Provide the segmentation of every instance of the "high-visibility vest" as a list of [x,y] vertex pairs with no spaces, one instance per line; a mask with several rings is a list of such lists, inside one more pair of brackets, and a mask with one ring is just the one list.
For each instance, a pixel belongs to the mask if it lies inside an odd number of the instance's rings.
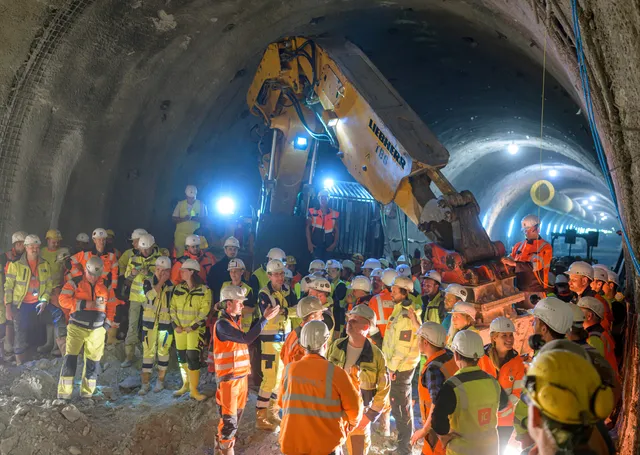
[[[249,313],[243,314],[241,322],[242,330],[246,332],[250,329],[253,322],[256,318],[257,311],[254,307],[253,313]],[[249,296],[253,291],[251,287],[245,282],[241,282],[240,286],[245,292],[245,297]],[[232,281],[226,281],[222,283],[220,290],[232,285]],[[215,302],[219,302],[219,295],[217,296],[213,296]]]
[[550,244],[541,238],[532,241],[524,240],[514,245],[511,256],[515,261],[522,262],[530,262],[533,267],[533,272],[539,284],[547,288],[548,286],[548,276],[553,254],[552,247]]
[[122,254],[118,259],[118,264],[120,276],[125,274],[130,258],[136,253],[136,250],[132,248],[125,250]]
[[[134,254],[129,261],[125,274],[125,278],[130,278],[134,269],[140,272],[134,277],[130,287],[129,300],[143,303],[147,301],[143,287],[144,281],[155,273],[155,263],[158,257],[165,255],[163,251],[156,246],[154,246],[153,252],[147,257],[145,257],[139,253]],[[146,269],[146,273],[142,272]]]
[[389,320],[389,318],[393,312],[395,305],[388,290],[384,289],[381,293],[372,297],[369,301],[369,307],[373,310],[376,315],[376,327],[380,332],[381,336],[384,338]]
[[618,368],[617,359],[615,353],[615,343],[610,333],[599,324],[588,327],[585,327],[589,335],[587,342],[592,346],[598,350],[597,341],[601,341],[603,352],[599,352],[607,361],[615,372],[618,373]]
[[64,266],[62,261],[60,262],[57,261],[57,256],[60,250],[59,249],[52,251],[45,247],[41,249],[41,257],[49,264],[52,283],[53,288],[64,285]]
[[[42,301],[49,301],[52,289],[52,285],[50,273],[50,265],[43,259],[38,257],[38,262],[36,267],[37,275],[37,280],[32,280],[32,272],[25,253],[20,258],[13,262],[9,262],[5,273],[4,296],[6,305],[14,304],[19,308],[29,293],[36,297],[33,302]],[[31,288],[34,284],[38,288]]]
[[444,298],[442,292],[438,292],[434,298],[429,301],[423,313],[424,318],[423,323],[428,321],[433,322],[440,324],[446,315],[446,311],[444,307]]
[[235,329],[242,330],[239,324],[241,318],[233,319],[224,311],[222,317],[216,321],[213,332],[215,339],[213,346],[213,355],[215,368],[216,378],[218,382],[226,380],[240,378],[249,375],[251,370],[249,351],[247,345],[230,341],[223,341],[218,338],[217,333],[217,326],[224,320],[228,321]]
[[253,272],[253,275],[257,278],[259,285],[259,289],[263,289],[267,284],[269,282],[269,278],[267,273],[265,269],[261,266]]
[[[397,303],[394,308],[389,320],[383,341],[382,350],[386,358],[389,371],[394,372],[400,372],[412,370],[417,366],[420,360],[420,355],[418,339],[415,329],[411,320],[408,315],[408,309],[401,304],[403,303]],[[421,313],[421,309],[415,309],[416,316],[420,319]]]
[[71,257],[71,269],[70,276],[75,277],[81,277],[84,273],[85,268],[88,260],[95,256],[100,257],[103,262],[103,272],[102,276],[105,284],[115,290],[118,284],[118,261],[113,251],[108,251],[108,248],[104,251],[100,253],[95,248],[88,251],[81,251],[72,256]]
[[309,216],[311,223],[312,230],[319,229],[323,230],[326,235],[333,232],[336,222],[339,217],[339,212],[329,208],[329,213],[325,214],[322,209],[310,208],[309,211]]
[[282,361],[285,366],[292,362],[297,361],[302,359],[306,353],[304,349],[300,346],[299,342],[302,326],[298,326],[291,332],[290,332],[285,341],[280,353],[280,357]]
[[153,330],[157,323],[158,329],[164,331],[172,331],[170,312],[170,303],[174,287],[173,283],[169,280],[164,283],[159,294],[155,291],[154,286],[159,282],[155,275],[144,280],[143,285],[143,294],[146,296],[143,305],[142,324],[144,329]]
[[[260,341],[274,341],[283,342],[291,331],[291,321],[288,315],[279,314],[279,315],[272,319],[267,321],[266,324],[260,334]],[[281,308],[288,308],[288,304],[287,297],[291,292],[289,288],[283,285],[280,291],[273,291],[269,283],[263,288],[262,288],[258,297],[258,301],[260,301],[260,297],[263,293],[274,305],[280,305]]]
[[170,305],[170,313],[172,322],[177,326],[182,327],[194,326],[195,325],[204,326],[212,304],[211,291],[206,285],[201,284],[196,286],[190,290],[185,282],[175,286]]
[[498,453],[499,447],[497,428],[497,412],[500,400],[501,389],[499,382],[476,366],[462,368],[445,382],[452,386],[456,397],[456,407],[453,413],[449,416],[450,432],[459,434],[461,437],[453,437],[446,447],[446,455],[494,455]]
[[[200,200],[196,199],[194,202],[190,211],[188,209],[188,203],[186,199],[178,202],[179,217],[184,218],[188,216],[195,217],[200,217],[202,214],[202,204]],[[176,224],[176,234],[180,233],[186,237],[187,236],[193,234],[196,230],[200,228],[200,222],[190,220],[183,221]]]
[[[60,306],[70,311],[70,317],[69,322],[78,326],[88,329],[96,329],[106,325],[111,326],[114,320],[117,303],[113,289],[106,286],[102,277],[93,285],[83,276],[75,277],[66,282],[61,291],[59,298]],[[86,308],[86,301],[92,301],[96,302],[95,308]]]
[[509,400],[508,406],[501,411],[498,411],[498,426],[505,427],[510,427],[514,425],[514,413],[515,407],[519,400],[524,386],[525,366],[523,359],[514,349],[508,355],[508,359],[501,368],[498,368],[491,359],[489,352],[493,347],[489,345],[485,347],[485,356],[481,357],[477,366],[498,380],[499,384],[508,396]]

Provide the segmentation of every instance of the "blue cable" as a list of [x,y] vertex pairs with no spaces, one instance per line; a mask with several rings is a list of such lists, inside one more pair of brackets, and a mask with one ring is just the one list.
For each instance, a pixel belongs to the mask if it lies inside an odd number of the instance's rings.
[[637,274],[640,274],[640,264],[631,245],[625,226],[621,218],[618,203],[605,154],[602,145],[595,120],[588,75],[585,62],[580,29],[578,13],[577,0],[571,0],[574,33],[576,42],[576,51],[578,63],[589,124],[599,163],[612,198],[616,212],[617,219],[620,222],[622,234],[633,263],[634,268]]

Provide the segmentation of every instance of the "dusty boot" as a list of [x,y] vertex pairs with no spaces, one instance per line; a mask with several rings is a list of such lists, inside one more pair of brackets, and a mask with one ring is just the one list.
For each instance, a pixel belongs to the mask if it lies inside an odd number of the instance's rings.
[[38,353],[43,353],[48,354],[52,351],[54,344],[54,328],[52,324],[46,324],[46,343],[43,345],[38,347],[37,350]]
[[67,355],[66,354],[66,337],[61,337],[56,339],[56,342],[59,353],[58,355],[63,356]]
[[280,408],[279,407],[277,403],[277,401],[272,399],[273,400],[270,400],[268,408],[269,412],[268,413],[268,417],[270,421],[277,425],[281,425],[281,419],[279,415]]
[[108,329],[107,333],[107,337],[106,344],[109,345],[113,345],[117,344],[118,340],[117,336],[118,332],[118,327],[113,327]]
[[125,361],[122,362],[121,365],[122,368],[126,368],[132,366],[134,360],[135,352],[135,345],[131,345],[129,346],[125,346],[125,357],[126,355]]
[[151,374],[149,373],[141,373],[141,380],[142,384],[141,388],[138,393],[138,395],[143,396],[147,394],[150,390],[150,378]]
[[190,397],[198,401],[203,401],[209,398],[205,395],[201,394],[198,390],[199,381],[200,375],[200,370],[188,370],[190,391]]
[[158,393],[164,390],[164,379],[166,374],[166,370],[162,370],[158,372],[158,375],[157,380],[153,391],[154,393]]
[[279,426],[273,423],[269,419],[269,409],[265,408],[257,408],[256,423],[256,428],[260,430],[264,430],[274,432]]
[[181,364],[181,374],[183,382],[183,384],[181,388],[173,393],[174,398],[175,397],[180,397],[188,392],[189,392],[189,377],[188,373],[187,366],[186,364]]
[[5,358],[9,357],[13,355],[14,335],[14,330],[13,321],[8,321],[6,325],[6,332],[4,340],[4,352],[9,355],[5,355]]

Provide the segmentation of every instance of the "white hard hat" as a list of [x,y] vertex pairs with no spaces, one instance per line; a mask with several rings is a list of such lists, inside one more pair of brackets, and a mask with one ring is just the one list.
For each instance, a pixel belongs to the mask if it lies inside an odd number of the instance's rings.
[[242,287],[233,285],[229,285],[221,289],[220,298],[221,302],[229,300],[238,300],[243,301],[247,300],[246,294],[246,290]]
[[185,246],[190,247],[196,246],[200,246],[201,244],[201,240],[199,235],[192,234],[187,236],[185,242]]
[[12,244],[19,242],[24,242],[27,235],[27,233],[23,231],[18,231],[12,234]]
[[90,239],[88,234],[84,233],[79,233],[76,237],[76,241],[88,243]]
[[95,239],[107,239],[108,235],[105,229],[101,228],[97,228],[93,231],[92,236],[92,238]]
[[530,228],[539,226],[540,222],[538,216],[531,214],[526,216],[521,220],[521,228],[523,232],[524,232]]
[[169,257],[165,256],[160,256],[156,259],[155,264],[156,269],[157,268],[164,269],[171,269],[172,267],[171,261]]
[[418,336],[423,338],[431,344],[436,347],[444,347],[446,342],[447,333],[445,328],[440,324],[431,321],[427,321],[422,324],[418,330],[417,333]]
[[246,267],[244,263],[241,259],[237,258],[232,258],[234,259],[230,259],[228,265],[227,270],[229,271],[233,269],[246,269]]
[[196,197],[197,195],[197,188],[193,185],[187,185],[186,189],[185,190],[185,195],[188,197]]
[[452,294],[456,296],[462,300],[464,302],[466,302],[468,296],[468,292],[462,285],[455,283],[450,283],[444,291],[447,294]]
[[141,249],[145,249],[152,248],[155,244],[155,238],[150,234],[143,234],[139,239],[138,248]]
[[345,259],[347,260],[342,261],[342,268],[345,269],[349,269],[353,272],[355,272],[356,268],[355,263],[352,261],[348,259]]
[[322,270],[326,269],[326,265],[323,260],[315,259],[310,262],[308,271],[311,273],[315,271]]
[[136,229],[132,232],[130,240],[136,240],[140,239],[141,236],[148,233],[145,229],[139,228],[137,229]]
[[329,330],[325,323],[321,321],[310,321],[303,326],[300,336],[300,345],[305,349],[312,351],[319,351],[325,343],[329,340],[330,334]]
[[70,257],[70,252],[68,248],[64,247],[63,247],[58,250],[58,252],[56,256],[56,262],[61,262]]
[[379,262],[381,263],[381,267],[384,268],[388,268],[390,264],[390,262],[385,258],[379,258]]
[[594,275],[593,272],[593,267],[589,264],[583,261],[576,261],[570,265],[569,269],[564,274],[571,275],[575,275],[584,276],[592,280]]
[[609,281],[608,280],[608,272],[607,270],[600,267],[593,267],[593,279],[605,282]]
[[573,325],[579,325],[581,328],[585,319],[584,314],[581,310],[579,306],[575,304],[571,304],[571,306],[573,314]]
[[493,320],[490,325],[490,332],[503,333],[515,333],[515,327],[513,323],[509,318],[505,317],[498,317]]
[[372,278],[376,277],[381,278],[382,278],[383,274],[383,270],[380,268],[376,268],[371,271],[370,276]]
[[267,258],[270,260],[276,259],[282,261],[286,261],[286,255],[284,251],[282,249],[278,248],[271,248],[267,254]]
[[560,274],[556,276],[555,282],[556,286],[558,284],[567,284],[568,282],[567,278],[564,274]]
[[610,270],[609,269],[606,265],[598,263],[592,265],[592,268],[596,269],[598,268],[602,269],[606,271]]
[[268,262],[267,267],[266,269],[267,273],[273,273],[284,272],[285,266],[281,259],[273,259]]
[[354,289],[363,291],[368,293],[371,292],[371,283],[370,279],[365,276],[356,276],[352,281],[350,285],[349,284],[349,289]]
[[95,277],[101,276],[103,272],[104,264],[101,258],[97,256],[93,256],[86,262],[86,271],[91,275]]
[[289,268],[285,268],[284,270],[285,274],[285,278],[288,279],[293,279],[293,273]]
[[477,312],[473,304],[461,301],[459,301],[452,307],[451,313],[458,313],[465,314],[469,316],[474,320],[475,320]]
[[594,312],[600,319],[604,319],[605,309],[603,303],[595,297],[586,296],[588,297],[583,297],[578,300],[577,305],[579,307],[588,309]]
[[320,312],[324,310],[324,308],[322,304],[318,298],[314,296],[306,296],[301,299],[298,303],[296,307],[296,313],[298,317],[303,319],[309,315],[316,312]]
[[238,239],[232,236],[226,239],[224,243],[224,247],[233,247],[240,248],[240,244]]
[[326,262],[326,269],[332,268],[335,269],[342,269],[342,265],[339,261],[332,259],[331,259]]
[[33,245],[41,245],[41,241],[39,237],[36,235],[30,234],[32,235],[27,235],[24,241],[24,245],[26,246]]
[[462,330],[455,335],[451,345],[451,349],[460,355],[466,358],[477,360],[484,355],[484,345],[481,336],[476,332],[469,330]]
[[[381,279],[384,285],[389,287],[392,286],[393,282],[398,275],[395,269],[388,268],[383,271]],[[372,274],[373,276],[373,271]]]
[[312,289],[323,292],[330,293],[331,291],[331,286],[328,280],[324,278],[320,277],[314,277],[307,285],[307,289]]
[[195,271],[200,272],[201,270],[200,264],[196,261],[192,259],[186,259],[182,264],[181,269],[183,269]]
[[614,284],[619,285],[619,278],[618,274],[610,270],[608,272],[607,270],[608,277],[608,281],[611,282],[616,283]]
[[347,315],[358,316],[365,318],[370,323],[370,328],[376,327],[377,320],[375,312],[368,305],[360,304],[355,306],[352,310],[347,313]]
[[406,258],[405,255],[400,255],[397,260],[396,262],[398,265],[403,264],[407,264],[409,263]]
[[434,270],[429,270],[424,276],[424,278],[430,279],[438,283],[438,284],[442,284],[442,280],[441,275],[438,271]]
[[400,288],[404,289],[408,292],[411,293],[414,291],[414,287],[413,283],[411,279],[406,277],[397,276],[392,283],[392,286],[396,286]]
[[573,311],[570,305],[574,305],[573,304],[565,302],[555,297],[546,297],[537,303],[531,313],[535,317],[539,319],[555,332],[561,334],[566,334],[573,324]]
[[409,265],[405,264],[401,264],[396,267],[396,270],[398,274],[398,276],[407,277],[411,277],[411,269]]
[[362,267],[364,269],[370,269],[381,268],[381,265],[379,260],[372,258],[368,258],[364,263]]

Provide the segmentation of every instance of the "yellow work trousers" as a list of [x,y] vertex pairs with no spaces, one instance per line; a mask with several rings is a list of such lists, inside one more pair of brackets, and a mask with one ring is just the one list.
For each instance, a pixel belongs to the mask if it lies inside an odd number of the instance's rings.
[[257,399],[256,406],[259,409],[267,408],[271,399],[277,400],[277,393],[282,377],[284,367],[280,355],[284,342],[261,342],[261,363],[263,378],[260,387]]
[[96,387],[99,364],[104,352],[105,337],[106,331],[103,327],[95,329],[89,329],[80,327],[74,324],[70,324],[67,328],[66,350],[58,386],[58,399],[70,399],[73,391],[73,380],[76,372],[78,356],[84,347],[84,366],[82,376],[81,397],[92,397]]
[[182,333],[175,332],[174,335],[177,353],[178,361],[181,365],[187,364],[189,370],[195,371],[200,369],[200,353],[203,343],[203,339],[205,331],[204,326],[199,328],[188,333],[183,331]]
[[363,429],[356,429],[351,432],[348,437],[346,442],[347,450],[349,455],[367,455],[371,446],[371,425],[370,423]]
[[167,369],[169,362],[169,353],[173,338],[173,334],[166,330],[159,330],[156,323],[153,329],[143,329],[144,338],[143,339],[143,352],[142,373],[151,373],[157,355],[157,370],[162,371]]

